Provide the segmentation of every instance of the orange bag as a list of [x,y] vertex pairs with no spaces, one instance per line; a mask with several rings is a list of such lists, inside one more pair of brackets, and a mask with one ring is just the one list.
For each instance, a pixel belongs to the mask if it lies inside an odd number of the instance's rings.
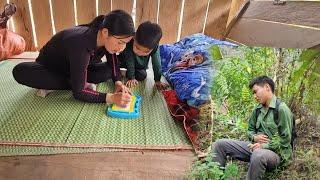
[[8,58],[14,55],[17,55],[23,52],[24,52],[26,44],[24,38],[17,34],[5,28],[4,29],[0,29],[0,60],[3,60]]
[[0,60],[6,59],[14,55],[20,54],[20,53],[24,52],[26,44],[24,38],[19,35],[7,29],[7,23],[10,17],[15,13],[17,8],[15,4],[13,3],[9,3],[4,5],[4,10],[0,15]]

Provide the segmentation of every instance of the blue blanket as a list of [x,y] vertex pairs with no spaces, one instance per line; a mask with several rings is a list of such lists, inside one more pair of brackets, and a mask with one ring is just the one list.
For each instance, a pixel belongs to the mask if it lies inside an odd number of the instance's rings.
[[178,42],[173,44],[160,45],[160,49],[161,63],[162,71],[167,80],[168,80],[176,91],[179,99],[187,102],[189,106],[198,107],[211,99],[210,92],[212,84],[212,80],[215,71],[213,65],[213,59],[209,49],[214,45],[219,45],[236,46],[233,44],[228,42],[216,40],[202,34],[195,34],[184,38]]

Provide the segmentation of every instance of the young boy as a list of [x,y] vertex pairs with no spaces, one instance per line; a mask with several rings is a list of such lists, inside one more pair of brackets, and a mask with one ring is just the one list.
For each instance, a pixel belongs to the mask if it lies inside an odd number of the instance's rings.
[[121,63],[121,67],[127,68],[126,76],[128,80],[126,84],[129,87],[133,87],[137,85],[138,81],[142,81],[147,78],[147,74],[146,70],[148,67],[149,60],[151,56],[152,61],[152,65],[154,73],[154,78],[156,87],[160,90],[166,89],[169,85],[160,81],[161,77],[161,71],[160,54],[158,46],[160,40],[162,36],[162,30],[158,24],[148,21],[139,25],[138,29],[137,29],[135,37],[128,43],[125,49],[119,56],[120,61]]

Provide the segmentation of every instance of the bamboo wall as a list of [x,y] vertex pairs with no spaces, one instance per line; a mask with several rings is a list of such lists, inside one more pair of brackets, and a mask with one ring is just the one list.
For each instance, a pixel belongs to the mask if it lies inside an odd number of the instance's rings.
[[16,13],[10,21],[9,28],[24,37],[27,43],[26,50],[30,51],[39,50],[50,38],[54,34],[66,28],[80,24],[89,23],[92,19],[98,15],[104,14],[116,9],[122,9],[128,12],[133,16],[136,26],[147,20],[159,23],[163,31],[163,37],[160,44],[175,42],[186,36],[196,33],[203,33],[217,39],[226,39],[240,44],[244,44],[252,46],[266,46],[292,48],[301,48],[318,47],[320,43],[320,1],[307,2],[289,1],[284,5],[274,5],[272,0],[159,0],[0,0],[0,5],[8,1],[16,4],[18,8]]
[[[24,37],[27,43],[27,50],[39,50],[50,38],[53,34],[66,28],[81,24],[90,22],[95,16],[107,13],[115,9],[123,9],[133,15],[136,26],[144,21],[148,20],[159,23],[163,30],[163,37],[160,43],[171,43],[191,34],[202,32],[218,39],[223,37],[228,19],[232,0],[141,0],[53,0],[9,0],[17,5],[18,9],[12,19],[13,23],[9,23],[9,28]],[[1,5],[8,1],[6,0],[0,0]]]

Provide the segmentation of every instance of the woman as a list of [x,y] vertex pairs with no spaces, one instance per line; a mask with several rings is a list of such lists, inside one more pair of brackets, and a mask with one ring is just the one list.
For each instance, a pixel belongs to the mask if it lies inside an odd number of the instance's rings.
[[[100,103],[106,102],[122,106],[126,106],[130,100],[130,96],[128,89],[124,86],[120,80],[120,70],[118,64],[117,59],[115,54],[121,52],[125,48],[127,43],[131,40],[135,32],[132,17],[124,11],[120,10],[115,10],[104,16],[98,16],[89,24],[82,25],[61,31],[52,37],[41,50],[35,62],[24,62],[17,65],[13,70],[13,75],[18,83],[31,87],[39,89],[40,94],[44,92],[44,96],[51,90],[62,90],[71,89],[74,97],[79,100],[87,102]],[[89,83],[96,83],[104,82],[112,77],[115,84],[115,93],[100,93],[91,88]],[[100,58],[106,55],[108,61],[102,63]]]

